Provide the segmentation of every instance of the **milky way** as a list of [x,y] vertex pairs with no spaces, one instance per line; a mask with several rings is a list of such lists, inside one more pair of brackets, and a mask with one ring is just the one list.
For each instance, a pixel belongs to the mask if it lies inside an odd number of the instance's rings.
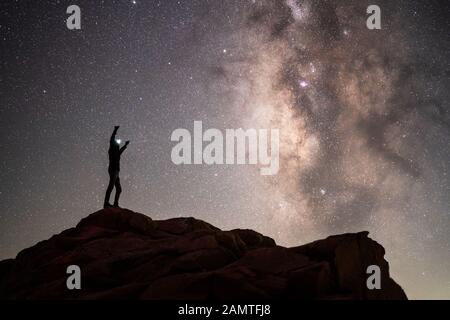
[[[311,239],[314,235],[368,229],[378,240],[387,242],[390,256],[396,261],[397,255],[409,258],[410,265],[397,268],[394,263],[394,274],[404,275],[414,269],[428,269],[424,261],[426,253],[417,247],[438,245],[442,256],[435,259],[448,266],[448,243],[442,246],[445,230],[444,225],[448,225],[448,161],[436,163],[436,157],[449,160],[448,141],[450,118],[444,106],[448,99],[440,84],[430,83],[446,75],[434,69],[430,59],[421,60],[411,48],[411,34],[404,30],[409,18],[389,14],[388,31],[370,31],[366,28],[364,12],[367,4],[359,2],[267,1],[257,3],[249,9],[247,25],[241,36],[248,45],[235,60],[222,64],[223,76],[233,80],[237,111],[244,115],[246,126],[273,126],[282,128],[281,154],[282,169],[279,176],[267,186],[265,201],[272,204],[273,211],[269,211],[270,229],[282,241],[292,245],[299,239]],[[386,4],[383,12],[396,9]],[[432,89],[441,95],[431,95],[426,92]]]
[[[159,219],[181,216],[193,216],[207,221],[223,229],[250,228],[271,236],[281,245],[294,246],[333,234],[366,230],[385,247],[393,278],[399,282],[410,298],[450,298],[450,152],[448,3],[438,1],[428,4],[412,1],[376,1],[382,12],[382,30],[367,30],[366,10],[371,1],[261,1],[138,1],[79,2],[83,17],[82,31],[68,31],[65,27],[65,10],[70,3],[55,1],[42,5],[5,4],[0,32],[2,41],[2,65],[0,125],[2,153],[0,179],[1,258],[12,257],[21,249],[75,224],[83,217],[100,208],[107,181],[107,141],[114,125],[121,124],[120,138],[132,141],[122,162],[123,206]],[[280,172],[274,177],[261,176],[256,166],[175,166],[171,161],[171,132],[179,127],[192,130],[194,120],[202,121],[205,128],[280,128]]]

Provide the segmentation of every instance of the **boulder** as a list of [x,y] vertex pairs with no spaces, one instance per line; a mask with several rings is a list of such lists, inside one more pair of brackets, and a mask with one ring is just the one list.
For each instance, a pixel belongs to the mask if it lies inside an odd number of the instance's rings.
[[[384,257],[385,251],[382,246],[368,237],[368,232],[333,236],[308,244],[291,248],[279,247],[273,239],[251,230],[240,229],[224,231],[206,222],[192,218],[179,218],[156,221],[145,215],[125,209],[109,208],[96,212],[81,220],[76,227],[66,230],[19,253],[16,258],[0,261],[0,299],[84,299],[88,300],[109,299],[178,299],[189,300],[284,299],[293,300],[316,299],[407,299],[402,289],[389,275],[389,266]],[[66,270],[69,265],[78,265],[81,270],[82,290],[68,290],[66,286],[67,275]],[[382,288],[378,290],[369,290],[366,285],[367,276],[366,271],[369,265],[380,266]]]

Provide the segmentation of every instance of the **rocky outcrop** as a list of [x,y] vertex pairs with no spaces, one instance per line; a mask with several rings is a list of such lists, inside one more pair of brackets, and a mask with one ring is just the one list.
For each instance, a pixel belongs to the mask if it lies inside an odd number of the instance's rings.
[[[95,213],[80,221],[78,225],[20,252],[15,259],[0,261],[0,298],[5,299],[199,299],[293,299],[406,299],[405,292],[389,277],[389,265],[384,259],[384,248],[368,237],[368,232],[334,236],[305,245],[291,248],[277,246],[274,240],[251,230],[239,230],[223,231],[205,222],[191,218],[176,218],[157,222],[147,216],[124,209],[110,208]],[[381,290],[368,290],[366,284],[366,270],[368,265],[378,265],[381,270]],[[66,284],[68,265],[78,265],[81,270],[82,290],[68,290]]]

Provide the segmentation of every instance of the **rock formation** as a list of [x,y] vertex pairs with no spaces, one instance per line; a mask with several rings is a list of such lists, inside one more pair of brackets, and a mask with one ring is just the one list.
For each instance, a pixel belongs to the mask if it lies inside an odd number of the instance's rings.
[[[109,208],[92,214],[80,221],[78,225],[20,252],[15,259],[0,261],[0,298],[5,299],[172,299],[180,300],[203,299],[221,300],[258,299],[407,299],[403,289],[390,278],[388,264],[384,259],[385,250],[382,246],[368,237],[368,232],[333,236],[308,244],[291,248],[280,247],[270,238],[251,230],[239,230],[223,231],[205,222],[191,218],[178,218],[160,221],[152,220],[149,216],[118,208]],[[366,270],[369,265],[378,265],[381,270],[381,290],[368,290],[366,283],[367,277]],[[78,265],[81,270],[81,290],[68,290],[66,284],[68,276],[66,270],[69,265]]]

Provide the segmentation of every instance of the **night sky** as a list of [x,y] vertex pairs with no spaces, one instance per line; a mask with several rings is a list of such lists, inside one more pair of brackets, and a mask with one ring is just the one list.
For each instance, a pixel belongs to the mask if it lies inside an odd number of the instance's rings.
[[[411,298],[450,298],[450,38],[449,1],[280,0],[106,1],[4,1],[0,3],[1,76],[0,81],[0,259],[13,257],[21,250],[74,225],[85,216],[101,208],[108,179],[108,143],[114,125],[122,125],[117,136],[132,142],[122,156],[121,171],[122,192],[121,205],[156,219],[190,216],[207,221],[222,229],[251,228],[274,238],[280,245],[295,246],[334,234],[366,230],[386,248],[391,274]],[[171,160],[171,133],[179,127],[192,131],[194,119],[203,121],[204,128],[280,128],[280,172],[273,176],[262,176],[253,165],[174,165]],[[66,8],[73,3],[81,7],[81,30],[71,31],[66,28]],[[368,30],[366,9],[371,3],[381,7],[382,30]]]

